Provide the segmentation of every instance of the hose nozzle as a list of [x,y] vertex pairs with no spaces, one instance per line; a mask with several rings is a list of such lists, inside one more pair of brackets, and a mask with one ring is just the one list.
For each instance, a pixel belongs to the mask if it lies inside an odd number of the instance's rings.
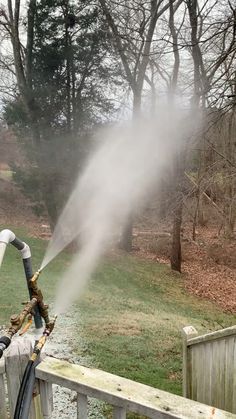
[[40,268],[38,271],[36,271],[30,281],[32,282],[30,283],[34,283],[37,282],[39,276],[41,272]]

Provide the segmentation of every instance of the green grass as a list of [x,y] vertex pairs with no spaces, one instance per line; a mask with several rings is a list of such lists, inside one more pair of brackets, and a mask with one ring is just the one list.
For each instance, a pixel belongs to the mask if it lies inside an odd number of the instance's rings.
[[[186,293],[183,286],[183,276],[172,272],[167,266],[140,260],[135,257],[122,255],[109,258],[99,268],[91,280],[82,298],[75,307],[75,314],[78,318],[78,322],[83,344],[80,345],[80,336],[75,328],[75,338],[74,349],[77,354],[89,356],[93,361],[93,365],[106,371],[175,393],[181,394],[181,329],[187,325],[194,325],[199,332],[211,331],[234,324],[235,320],[234,316],[225,314],[211,303],[191,296]],[[0,324],[6,324],[11,313],[19,311],[21,301],[27,298],[25,283],[20,257],[14,249],[9,246],[0,273],[1,288],[0,301]],[[63,254],[45,269],[40,278],[40,286],[43,291],[46,301],[53,301],[56,286],[62,271],[69,262],[69,254]],[[46,241],[25,237],[21,230],[17,232],[22,239],[28,242],[31,247],[35,269],[39,268],[46,246]]]
[[83,323],[83,334],[87,343],[87,351],[95,360],[98,367],[110,372],[168,391],[181,394],[181,380],[182,346],[181,331],[184,326],[189,325],[195,326],[199,332],[210,331],[234,324],[235,318],[231,315],[227,315],[207,301],[203,301],[186,294],[181,275],[174,273],[166,266],[155,263],[143,261],[131,256],[123,256],[109,261],[101,267],[92,280],[80,304]]
[[0,179],[7,180],[7,181],[11,181],[13,176],[13,172],[10,170],[0,170]]

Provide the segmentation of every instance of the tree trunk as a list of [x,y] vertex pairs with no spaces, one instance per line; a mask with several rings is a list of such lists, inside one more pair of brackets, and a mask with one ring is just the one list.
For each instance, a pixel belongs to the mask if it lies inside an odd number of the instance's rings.
[[183,201],[182,186],[184,170],[183,169],[184,165],[184,161],[183,156],[178,155],[176,158],[176,168],[174,174],[177,182],[173,185],[176,189],[175,198],[175,206],[173,224],[172,247],[170,260],[171,264],[171,268],[176,271],[181,272],[181,264],[182,260],[181,247],[181,233],[182,219]]
[[175,211],[173,225],[173,230],[172,245],[170,263],[171,261],[171,268],[176,271],[181,272],[182,253],[181,252],[181,236],[182,214],[183,203],[182,198],[182,194],[177,194],[177,198],[179,201],[178,205]]
[[12,8],[12,0],[8,1],[9,20],[11,35],[11,39],[13,51],[15,70],[19,92],[24,104],[32,137],[32,160],[34,160],[37,165],[39,174],[40,188],[39,193],[43,201],[48,213],[50,225],[53,230],[58,217],[56,197],[54,185],[52,177],[47,175],[48,169],[52,164],[48,157],[47,150],[45,153],[44,146],[43,131],[40,124],[39,117],[39,106],[32,87],[32,54],[34,42],[34,28],[36,9],[36,0],[30,0],[28,8],[26,57],[26,63],[23,62],[21,51],[21,45],[19,35],[19,24],[20,2],[19,0],[15,1],[15,9]]
[[133,235],[132,237],[133,229],[133,218],[131,215],[127,220],[125,225],[124,225],[120,241],[120,247],[121,249],[126,251],[129,252],[132,250],[132,241]]
[[56,195],[54,187],[53,182],[50,181],[50,179],[45,179],[43,183],[44,183],[43,188],[43,196],[45,205],[47,210],[49,223],[50,224],[51,232],[53,232],[58,218],[57,202]]
[[[126,251],[129,252],[132,250],[133,228],[133,217],[131,214],[126,221],[125,225],[123,227],[122,234],[121,232],[120,247],[121,249]],[[141,107],[141,90],[139,89],[140,90],[136,89],[138,90],[133,92],[133,119],[135,124],[135,119],[140,115]]]
[[[235,175],[233,170],[233,166],[230,164],[226,164],[226,174],[224,184],[225,184],[224,201],[225,203],[224,208],[225,215],[224,226],[224,235],[228,238],[234,238],[234,230],[236,214],[235,207],[235,200],[236,196],[235,189]],[[227,136],[225,153],[229,161],[234,161],[234,154],[235,123],[235,105],[234,105],[230,116],[229,114],[228,131]]]
[[[51,159],[52,158],[45,145],[47,142],[45,133],[40,132],[39,124],[34,114],[34,110],[32,108],[30,115],[30,126],[32,134],[33,150],[34,156],[33,158],[37,164],[39,176],[39,182],[40,188],[39,193],[42,198],[45,207],[47,212],[51,231],[53,231],[58,218],[58,201],[57,203],[55,184],[56,186],[55,177],[55,173],[53,176],[51,168],[53,163]],[[56,156],[56,152],[53,157],[55,162]],[[42,137],[43,133],[44,135],[43,139]]]
[[139,89],[136,90],[138,91],[133,92],[133,120],[135,121],[136,118],[139,117],[141,110],[141,90]]

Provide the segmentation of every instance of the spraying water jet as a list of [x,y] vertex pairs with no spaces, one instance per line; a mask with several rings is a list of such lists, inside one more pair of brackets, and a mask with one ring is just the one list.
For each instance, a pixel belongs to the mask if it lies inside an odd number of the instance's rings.
[[44,267],[55,257],[73,240],[79,239],[79,252],[75,255],[71,264],[63,276],[57,292],[55,305],[58,312],[64,312],[80,295],[101,257],[120,234],[121,227],[125,224],[127,219],[138,209],[142,209],[153,192],[157,193],[163,175],[169,172],[175,158],[185,147],[186,139],[190,140],[198,126],[198,119],[195,114],[194,123],[191,115],[187,115],[185,111],[178,110],[162,106],[154,118],[139,117],[134,123],[113,127],[97,136],[99,146],[90,156],[84,170],[79,176],[72,193],[57,223],[43,260],[41,267]]

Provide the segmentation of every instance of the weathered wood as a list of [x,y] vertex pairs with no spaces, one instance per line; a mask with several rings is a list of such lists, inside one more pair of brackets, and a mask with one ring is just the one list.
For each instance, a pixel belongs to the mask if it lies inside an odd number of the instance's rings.
[[216,407],[218,405],[219,401],[219,394],[221,390],[220,387],[219,375],[220,355],[218,343],[218,341],[214,341],[212,344],[212,354],[213,360],[212,377],[212,381],[211,385],[212,387],[211,396],[212,404],[213,402]]
[[197,400],[197,369],[198,367],[196,359],[196,350],[195,352],[194,348],[191,348],[190,356],[191,370],[191,399],[198,401]]
[[204,373],[205,384],[204,389],[204,398],[202,402],[207,403],[205,404],[210,404],[211,396],[212,379],[213,365],[214,362],[213,357],[213,347],[214,341],[207,342],[209,343],[203,344],[203,345],[205,352],[205,364],[201,365],[201,369],[202,373]]
[[36,419],[43,419],[43,416],[41,408],[41,401],[39,393],[38,395],[33,398],[33,402],[34,406]]
[[190,384],[191,378],[189,375],[188,371],[190,371],[191,366],[188,365],[190,361],[188,357],[189,356],[187,348],[187,343],[190,338],[197,335],[198,333],[196,329],[194,327],[190,326],[186,326],[182,331],[183,345],[183,362],[182,366],[183,380],[182,386],[183,390],[183,396],[186,397],[190,397]]
[[218,370],[219,369],[218,391],[218,400],[217,407],[224,409],[225,407],[225,385],[227,385],[225,382],[225,362],[226,346],[226,342],[225,338],[215,342],[218,346],[219,358]]
[[232,326],[232,327],[227,328],[213,332],[199,336],[188,339],[188,346],[200,343],[207,342],[212,341],[210,340],[222,339],[226,337],[232,336],[236,336],[236,326]]
[[5,363],[4,358],[1,358],[0,361],[0,375],[5,373]]
[[[9,347],[5,353],[5,367],[7,380],[8,394],[10,413],[11,417],[13,417],[18,393],[20,387],[20,383],[24,373],[24,371],[32,351],[32,346],[31,342],[28,338],[24,337],[19,337],[21,338],[14,339]],[[33,403],[30,410],[30,419],[35,419],[35,413]]]
[[206,377],[208,369],[208,367],[206,355],[206,349],[205,345],[200,345],[197,358],[198,365],[201,365],[201,370],[200,367],[198,371],[197,388],[197,401],[199,401],[202,403],[206,403],[205,395],[206,391]]
[[45,381],[40,380],[39,383],[40,402],[41,404],[41,411],[44,419],[48,419],[51,418],[52,413],[53,409],[53,398],[52,383],[49,383]]
[[114,405],[113,412],[113,419],[126,419],[126,409],[121,407],[115,406]]
[[230,338],[226,340],[225,345],[225,409],[229,411],[233,412],[232,407],[233,409],[233,398],[235,394],[233,391],[233,386],[234,378],[236,371],[236,367],[234,357],[234,355],[235,337],[231,336]]
[[195,402],[176,395],[172,394],[120,377],[96,369],[92,369],[47,357],[36,369],[36,377],[42,380],[48,381],[70,389],[79,393],[105,401],[112,405],[122,407],[129,411],[155,419],[178,418],[184,419],[211,418],[214,414],[214,418],[236,418],[230,413]]
[[0,419],[7,419],[6,401],[6,397],[5,386],[3,374],[0,374]]
[[235,413],[236,413],[236,381],[235,377],[236,369],[236,337],[234,339],[233,357],[234,372],[233,385],[233,393],[232,408],[232,412]]
[[78,393],[77,398],[77,419],[87,419],[88,415],[88,403],[87,396],[83,394]]
[[183,342],[184,362],[183,376],[185,385],[185,394],[192,399],[204,403],[215,406],[220,409],[223,409],[236,414],[236,382],[235,378],[236,372],[236,325],[226,329],[196,337],[192,337],[189,339],[185,338]]

